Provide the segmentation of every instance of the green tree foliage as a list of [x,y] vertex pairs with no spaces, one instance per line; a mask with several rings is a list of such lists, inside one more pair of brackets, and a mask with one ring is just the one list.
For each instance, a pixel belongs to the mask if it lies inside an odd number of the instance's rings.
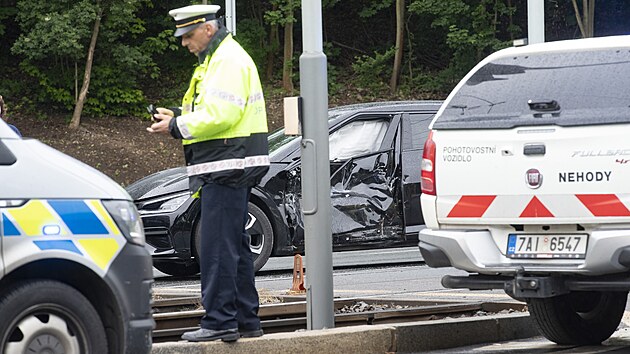
[[363,7],[358,13],[359,16],[363,18],[370,18],[374,16],[379,13],[379,11],[390,8],[393,2],[392,0],[372,0]]
[[383,53],[376,52],[372,55],[368,56],[368,55],[357,56],[355,62],[351,65],[357,77],[356,83],[361,87],[374,92],[381,92],[387,89],[387,85],[386,83],[388,79],[392,60],[396,49],[392,47]]
[[[512,1],[486,0],[413,0],[409,6],[409,12],[421,15],[428,15],[433,19],[430,26],[441,30],[444,37],[441,41],[447,44],[452,54],[448,67],[439,75],[442,76],[447,89],[481,59],[492,52],[511,45],[511,41],[520,33],[520,28],[513,23],[512,18],[516,12],[516,7],[510,5]],[[521,10],[526,12],[526,7]]]
[[294,50],[294,40],[293,31],[294,23],[297,22],[295,15],[296,10],[300,7],[301,2],[298,0],[271,0],[272,9],[265,13],[265,19],[270,25],[281,26],[284,28],[284,40],[283,63],[282,78],[284,90],[290,94],[292,94],[294,87],[293,82]]
[[[14,112],[30,107],[41,112],[57,111],[67,116],[72,112],[84,75],[88,51],[97,15],[102,11],[102,20],[95,50],[88,95],[83,114],[93,116],[118,115],[144,115],[144,105],[149,102],[165,106],[178,105],[197,60],[182,46],[179,38],[173,37],[173,21],[168,14],[169,9],[203,2],[193,0],[0,0],[0,65],[0,92],[10,103]],[[354,91],[356,99],[443,98],[472,66],[489,53],[511,44],[512,40],[526,35],[527,0],[405,0],[403,50],[397,91],[392,94],[388,88],[394,67],[396,42],[396,8],[394,0],[322,0],[322,10],[324,50],[328,58],[329,92],[349,99]],[[267,92],[280,92],[284,84],[296,82],[298,58],[302,51],[301,0],[237,0],[237,41],[241,42],[258,65]],[[565,1],[545,2],[547,22],[546,37],[548,41],[582,37],[573,3],[579,5],[583,28],[586,20],[595,27],[593,35],[598,35],[598,15],[605,14],[608,28],[629,33],[630,29],[622,14],[630,13],[630,2],[619,0],[589,1],[589,15],[585,16],[583,1]],[[224,8],[226,2],[207,0]]]
[[159,70],[152,57],[169,49],[175,49],[173,37],[164,29],[152,36],[146,36],[145,21],[136,15],[143,6],[150,6],[151,2],[144,0],[84,0],[80,1],[66,0],[19,0],[17,4],[16,22],[23,31],[11,48],[12,53],[20,58],[20,68],[37,84],[28,95],[33,102],[61,111],[71,111],[76,101],[78,88],[83,78],[86,56],[97,13],[103,12],[94,61],[90,91],[84,113],[92,115],[126,115],[139,110],[145,100],[139,81],[143,77],[158,77]]

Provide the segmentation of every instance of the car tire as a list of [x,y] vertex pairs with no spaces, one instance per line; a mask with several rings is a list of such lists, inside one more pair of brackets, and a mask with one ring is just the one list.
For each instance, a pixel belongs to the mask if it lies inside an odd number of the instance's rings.
[[190,262],[189,264],[172,262],[154,262],[154,267],[161,272],[173,276],[188,276],[195,275],[199,273],[199,264],[196,262]]
[[601,292],[575,292],[550,298],[533,298],[527,300],[529,311],[542,334],[551,341],[561,345],[597,345],[611,336],[618,326],[625,310],[628,292],[621,292],[603,291]]
[[[274,239],[273,228],[267,216],[258,206],[251,202],[248,202],[248,212],[249,216],[246,228],[250,236],[250,248],[252,252],[254,272],[257,272],[266,264],[270,257],[273,249]],[[194,234],[194,247],[193,253],[197,260],[199,257],[198,251],[200,248],[200,224],[198,221]]]
[[53,353],[62,352],[70,354],[89,353],[98,354],[107,352],[107,342],[105,329],[99,316],[92,304],[77,290],[61,282],[46,280],[28,280],[10,286],[11,290],[4,292],[0,298],[0,353]]
[[251,202],[248,205],[249,212],[248,226],[247,230],[251,238],[250,243],[252,252],[254,267],[254,272],[258,272],[268,261],[272,253],[274,240],[273,229],[268,217],[266,215],[258,206]]

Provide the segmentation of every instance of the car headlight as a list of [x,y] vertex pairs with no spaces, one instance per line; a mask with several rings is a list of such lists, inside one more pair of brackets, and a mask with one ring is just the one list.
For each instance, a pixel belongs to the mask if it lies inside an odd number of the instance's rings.
[[123,234],[129,241],[138,245],[144,246],[145,242],[145,237],[142,222],[138,212],[134,204],[128,201],[118,200],[104,200],[103,204],[116,223]]
[[187,194],[180,195],[168,200],[161,204],[158,210],[162,212],[168,212],[176,210],[183,205],[186,200],[190,197],[190,193],[185,193]]

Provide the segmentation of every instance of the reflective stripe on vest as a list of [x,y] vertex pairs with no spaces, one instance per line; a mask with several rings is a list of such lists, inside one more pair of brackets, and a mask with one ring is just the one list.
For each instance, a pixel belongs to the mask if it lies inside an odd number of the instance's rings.
[[187,172],[189,176],[199,175],[209,173],[229,170],[242,169],[252,167],[269,166],[270,164],[268,155],[262,155],[258,156],[250,156],[243,158],[221,160],[193,165],[187,167]]

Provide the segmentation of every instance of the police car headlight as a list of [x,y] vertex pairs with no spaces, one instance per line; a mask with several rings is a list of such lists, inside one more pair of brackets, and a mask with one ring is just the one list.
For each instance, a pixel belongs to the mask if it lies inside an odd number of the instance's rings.
[[103,201],[104,206],[110,214],[125,237],[131,242],[139,245],[144,246],[145,242],[145,237],[142,222],[138,212],[134,204],[128,201],[114,200]]

